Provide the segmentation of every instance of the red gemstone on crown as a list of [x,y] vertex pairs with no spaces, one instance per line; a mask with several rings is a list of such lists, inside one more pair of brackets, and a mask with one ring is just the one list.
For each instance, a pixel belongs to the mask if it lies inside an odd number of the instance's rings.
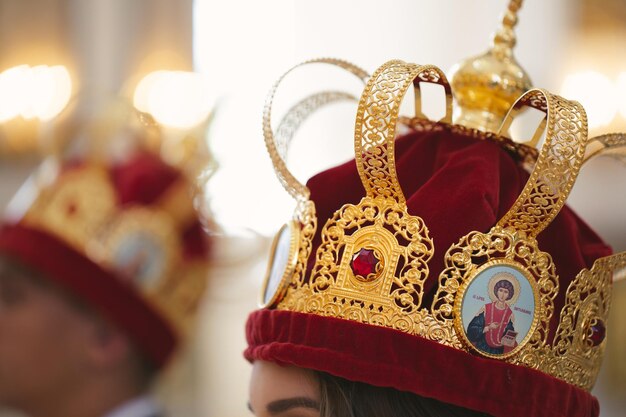
[[353,255],[351,265],[352,270],[354,274],[361,277],[366,278],[371,274],[376,273],[378,265],[381,261],[375,256],[374,250],[363,248]]
[[67,214],[68,216],[72,216],[77,213],[78,208],[76,203],[72,201],[72,202],[69,203],[66,208]]
[[601,320],[597,320],[595,324],[591,326],[591,330],[590,339],[593,345],[593,346],[597,346],[602,343],[605,337],[606,333],[606,329],[604,324]]

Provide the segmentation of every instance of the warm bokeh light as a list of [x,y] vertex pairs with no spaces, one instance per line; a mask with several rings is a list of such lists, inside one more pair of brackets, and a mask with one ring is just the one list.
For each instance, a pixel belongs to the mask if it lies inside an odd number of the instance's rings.
[[614,85],[608,77],[598,72],[592,71],[587,71],[568,75],[565,79],[561,89],[561,95],[567,99],[576,100],[580,102],[586,110],[590,129],[602,127],[610,124],[617,112],[617,99]]
[[71,96],[72,86],[70,75],[67,69],[62,66],[47,66],[43,65],[32,67],[25,65],[21,65],[6,70],[0,74],[0,123],[20,116],[26,119],[38,118],[43,121],[51,120],[61,112],[68,103]]
[[204,77],[198,73],[179,71],[157,71],[149,74],[141,80],[135,91],[134,98],[134,106],[141,111],[151,114],[160,124],[179,129],[190,129],[204,121],[208,115],[213,104],[212,97],[208,84]]
[[20,115],[20,113],[28,104],[23,90],[28,80],[29,67],[26,65],[22,65],[5,70],[0,75],[0,123],[14,118]]
[[29,91],[30,101],[30,106],[28,110],[36,117],[44,121],[52,119],[63,110],[69,101],[71,96],[71,79],[68,70],[62,66],[37,66],[32,68],[31,82]]
[[618,75],[617,83],[617,87],[616,91],[620,115],[626,120],[626,70]]

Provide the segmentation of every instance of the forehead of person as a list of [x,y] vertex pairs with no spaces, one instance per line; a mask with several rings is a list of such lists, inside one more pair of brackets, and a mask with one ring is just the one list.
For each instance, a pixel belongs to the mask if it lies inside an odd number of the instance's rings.
[[249,408],[257,417],[264,417],[285,415],[303,417],[315,417],[320,415],[320,390],[318,381],[312,370],[291,366],[282,366],[268,361],[256,361],[253,366],[253,370],[250,383]]

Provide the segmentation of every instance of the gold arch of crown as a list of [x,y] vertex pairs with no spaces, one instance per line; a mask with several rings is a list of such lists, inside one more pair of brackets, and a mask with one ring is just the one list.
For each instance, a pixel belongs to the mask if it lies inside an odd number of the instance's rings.
[[[355,159],[367,195],[357,205],[345,204],[326,222],[321,233],[322,242],[315,255],[315,263],[309,278],[304,277],[317,225],[314,206],[307,189],[290,175],[276,146],[269,122],[272,101],[277,85],[271,91],[264,114],[264,133],[267,146],[279,179],[299,204],[295,216],[297,233],[291,243],[295,254],[293,268],[283,275],[275,297],[266,305],[271,308],[329,316],[392,328],[429,339],[448,346],[539,370],[585,389],[592,387],[597,375],[605,343],[593,344],[589,337],[595,324],[606,323],[609,309],[611,281],[614,271],[626,269],[626,252],[596,260],[592,268],[582,270],[566,290],[565,302],[552,345],[548,343],[550,320],[554,313],[554,299],[559,290],[558,273],[549,254],[540,250],[536,238],[551,222],[563,206],[583,163],[592,156],[587,150],[587,121],[583,106],[540,89],[530,90],[517,100],[509,112],[498,134],[506,137],[512,119],[527,106],[545,112],[545,118],[528,144],[540,148],[529,180],[511,208],[489,232],[469,232],[446,251],[444,269],[439,277],[439,285],[430,309],[422,307],[423,285],[429,274],[428,265],[435,248],[423,219],[409,214],[395,171],[394,142],[400,104],[411,83],[416,91],[416,118],[422,118],[419,89],[421,81],[443,85],[447,100],[445,122],[450,123],[452,108],[451,91],[444,74],[436,67],[390,61],[379,68],[369,79],[359,102],[355,127]],[[482,268],[491,264],[508,265],[529,275],[535,299],[534,319],[527,336],[509,355],[491,355],[478,351],[464,337],[460,310],[464,293]],[[382,266],[366,277],[357,275],[350,267],[354,257],[362,249],[370,250]],[[595,139],[601,149],[613,149],[624,144],[624,137]]]
[[[294,247],[295,255],[295,263],[285,275],[283,281],[287,280],[287,276],[295,282],[301,282],[304,277],[307,261],[311,252],[313,238],[317,229],[317,221],[314,203],[309,200],[310,192],[308,188],[294,177],[288,169],[285,161],[289,145],[298,126],[314,111],[325,104],[342,99],[349,99],[354,98],[347,93],[335,92],[323,92],[312,96],[295,105],[282,120],[275,135],[272,128],[272,104],[277,91],[282,81],[293,71],[305,65],[318,64],[325,64],[337,67],[351,73],[364,83],[370,75],[366,71],[355,65],[343,60],[331,58],[320,58],[306,61],[296,65],[288,70],[274,83],[267,96],[263,112],[263,130],[264,140],[278,179],[285,189],[296,200],[296,207],[291,225],[293,229],[297,229],[298,237]],[[282,286],[285,287],[285,281]]]

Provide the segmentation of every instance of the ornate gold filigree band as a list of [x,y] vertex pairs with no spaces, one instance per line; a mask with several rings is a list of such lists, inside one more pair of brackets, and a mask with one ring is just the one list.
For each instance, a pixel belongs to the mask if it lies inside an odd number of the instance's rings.
[[583,269],[569,286],[566,293],[565,304],[562,310],[552,349],[546,352],[541,368],[548,369],[552,375],[587,390],[592,388],[599,372],[605,346],[604,337],[611,304],[611,296],[612,280],[615,275],[620,276],[626,272],[626,252],[616,254],[597,259],[591,269]]
[[[587,124],[585,112],[578,103],[569,101],[543,90],[532,89],[520,97],[508,114],[500,130],[507,133],[514,118],[527,106],[543,111],[546,115],[529,143],[537,145],[545,130],[545,139],[532,173],[517,201],[496,225],[487,234],[477,231],[471,232],[450,248],[445,255],[445,268],[439,278],[439,287],[432,306],[433,315],[443,323],[444,329],[452,320],[457,335],[466,349],[472,350],[484,356],[501,359],[533,368],[540,368],[543,360],[542,353],[548,337],[550,320],[554,312],[554,298],[558,292],[559,284],[557,272],[550,254],[541,251],[535,238],[552,220],[563,206],[580,169],[587,141]],[[479,279],[486,265],[496,264],[514,274],[521,273],[520,280],[526,281],[533,295],[532,320],[525,338],[513,349],[504,354],[493,354],[477,348],[467,340],[462,313],[466,299],[474,282]]]
[[508,135],[509,128],[515,116],[527,106],[543,111],[547,115],[528,144],[538,146],[541,132],[547,127],[544,143],[530,178],[522,192],[512,207],[497,225],[503,228],[511,228],[519,232],[524,232],[531,237],[535,237],[553,220],[565,203],[581,167],[587,142],[587,118],[583,107],[577,102],[567,100],[541,89],[532,89],[519,98],[507,115],[498,133]]
[[446,114],[440,121],[450,123],[452,118],[452,96],[451,89],[445,76],[441,70],[433,66],[421,66],[395,60],[382,65],[370,78],[359,103],[355,128],[355,155],[359,174],[368,197],[374,198],[378,196],[392,198],[401,204],[405,204],[404,196],[398,182],[395,167],[394,145],[400,106],[409,86],[413,83],[415,95],[415,117],[423,119],[420,84],[424,82],[439,84],[444,88],[446,99]]
[[314,94],[299,102],[289,110],[282,120],[275,135],[271,125],[271,117],[273,101],[277,90],[284,78],[295,69],[310,64],[328,64],[348,71],[364,83],[368,76],[367,72],[355,65],[339,59],[322,58],[303,62],[286,71],[275,83],[268,94],[263,114],[263,131],[265,143],[279,181],[287,191],[296,201],[296,208],[294,212],[294,219],[281,228],[273,241],[271,257],[263,284],[260,301],[262,307],[272,306],[280,302],[288,287],[302,284],[307,263],[312,247],[312,241],[317,229],[317,222],[314,203],[309,200],[310,190],[296,179],[287,167],[285,160],[290,142],[301,123],[312,113],[327,103],[354,98],[347,93],[331,91]]
[[595,157],[602,156],[614,156],[622,159],[626,162],[626,133],[612,133],[595,137],[590,139],[588,144],[583,163],[584,164]]
[[[361,97],[355,127],[355,156],[366,195],[357,205],[345,204],[326,223],[322,232],[322,242],[316,254],[316,262],[309,281],[295,283],[277,308],[327,315],[386,326],[413,333],[418,333],[422,315],[419,309],[423,292],[423,284],[428,275],[428,262],[433,252],[433,244],[423,220],[408,213],[402,192],[398,183],[394,163],[394,143],[399,109],[403,98],[412,84],[415,88],[416,115],[424,118],[421,109],[420,82],[430,82],[442,85],[447,97],[445,121],[450,122],[452,111],[450,88],[444,74],[436,67],[409,64],[399,61],[391,61],[380,67],[370,79]],[[353,306],[362,303],[364,308],[357,309]]]
[[275,137],[271,124],[271,117],[273,101],[276,93],[279,87],[286,76],[296,69],[306,65],[315,64],[326,64],[336,66],[353,74],[364,83],[369,75],[366,71],[353,64],[343,60],[328,58],[321,58],[303,62],[294,66],[287,71],[274,83],[267,96],[263,113],[263,132],[266,146],[274,167],[277,176],[280,182],[286,190],[298,203],[296,217],[300,219],[306,217],[305,208],[310,193],[306,186],[297,180],[288,169],[285,162],[285,158],[288,143],[293,135],[290,136],[282,134]]

